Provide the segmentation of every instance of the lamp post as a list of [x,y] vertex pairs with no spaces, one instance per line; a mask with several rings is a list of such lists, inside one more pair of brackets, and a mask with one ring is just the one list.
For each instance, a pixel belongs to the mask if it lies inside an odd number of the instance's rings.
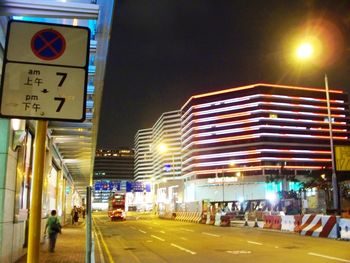
[[[333,199],[333,207],[338,213],[339,211],[338,192],[338,186],[336,174],[335,163],[334,148],[333,141],[332,122],[331,115],[330,100],[327,74],[325,74],[324,77],[324,81],[326,97],[327,111],[328,120],[329,128],[330,148],[331,152],[332,176]],[[310,59],[313,55],[314,52],[312,43],[304,42],[306,43],[301,44],[297,49],[297,56],[298,58],[303,60]]]
[[[169,148],[168,147],[165,143],[161,143],[158,145],[158,149],[159,153],[163,154],[169,152]],[[174,153],[171,153],[172,160],[171,169],[171,171],[174,178],[175,176],[175,158]]]

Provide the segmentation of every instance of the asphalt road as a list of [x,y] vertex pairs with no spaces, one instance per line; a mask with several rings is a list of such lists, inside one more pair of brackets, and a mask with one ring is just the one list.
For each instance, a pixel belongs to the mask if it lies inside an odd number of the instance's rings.
[[350,262],[350,242],[321,238],[299,236],[298,234],[252,228],[236,227],[219,227],[161,219],[156,217],[142,214],[129,216],[126,221],[110,222],[105,212],[93,214],[95,232],[98,238],[95,242],[95,250],[100,248],[104,255],[105,262],[131,263],[138,262],[147,263],[170,262],[183,263],[188,262],[193,263],[197,262],[206,263],[213,262],[217,263],[226,262],[250,262],[257,263],[264,262],[268,263],[287,262],[305,262],[309,263],[318,262]]

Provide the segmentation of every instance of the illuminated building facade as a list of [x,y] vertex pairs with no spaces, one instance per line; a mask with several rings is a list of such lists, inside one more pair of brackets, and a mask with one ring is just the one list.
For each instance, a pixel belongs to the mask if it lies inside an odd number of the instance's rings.
[[[301,185],[293,180],[304,181],[312,170],[331,169],[330,134],[328,120],[325,89],[319,88],[312,88],[281,85],[255,84],[193,96],[187,101],[181,109],[180,131],[181,145],[175,149],[182,153],[178,157],[181,173],[176,174],[176,179],[183,179],[183,202],[197,202],[202,200],[221,201],[234,201],[274,199],[278,191],[298,190]],[[340,90],[330,90],[330,101],[333,137],[334,145],[349,145],[349,111],[347,94]],[[151,177],[159,181],[163,178],[167,178],[166,173],[161,172],[164,167],[164,162],[158,160],[162,156],[160,152],[153,150],[152,155],[153,168]],[[158,138],[155,134],[155,127],[160,126],[161,118],[152,128],[151,148],[159,144],[165,138]],[[176,128],[172,134],[173,142],[178,142]],[[158,134],[165,136],[164,131],[159,130]],[[168,188],[173,186],[167,183]]]
[[135,139],[135,180],[140,181],[158,181],[162,179],[177,179],[181,174],[181,111],[172,111],[163,113],[153,126],[152,128],[139,130],[136,134]]
[[135,154],[134,173],[134,177],[135,181],[150,181],[152,174],[152,153],[150,149],[150,146],[152,142],[152,128],[148,129],[143,129],[138,131],[135,136]]
[[[319,170],[326,166],[331,167],[331,153],[329,145],[330,141],[325,89],[307,88],[278,85],[256,84],[199,95],[191,97],[182,108],[182,153],[183,157],[182,170],[182,176],[191,180],[220,177],[234,177],[238,174],[243,174],[246,181],[264,182],[267,176],[273,176],[281,173],[290,177],[306,176],[313,170]],[[349,144],[349,114],[347,94],[339,90],[331,90],[330,95],[334,145],[344,145]],[[284,188],[288,191],[288,185]]]

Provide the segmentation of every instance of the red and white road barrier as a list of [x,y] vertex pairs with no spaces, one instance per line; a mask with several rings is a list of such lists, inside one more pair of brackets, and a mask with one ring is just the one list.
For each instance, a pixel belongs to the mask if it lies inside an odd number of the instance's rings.
[[284,231],[294,232],[295,224],[295,217],[292,215],[284,215],[286,216],[281,216],[282,219],[282,223],[281,230]]
[[303,235],[309,236],[320,237],[337,238],[338,237],[337,228],[337,222],[338,218],[335,216],[327,216],[323,215],[307,214],[309,215],[304,215],[302,219],[302,223],[300,227],[300,234]]
[[348,218],[342,218],[339,220],[340,234],[341,239],[343,239],[350,240],[350,219]]

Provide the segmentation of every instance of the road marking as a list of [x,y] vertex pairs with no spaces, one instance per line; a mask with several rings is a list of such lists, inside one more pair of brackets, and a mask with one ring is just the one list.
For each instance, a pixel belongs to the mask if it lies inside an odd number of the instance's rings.
[[316,256],[325,258],[339,261],[344,262],[350,262],[350,260],[343,259],[335,257],[333,257],[325,255],[315,253],[309,252],[308,255]]
[[165,239],[159,237],[154,235],[152,235],[150,236],[161,241],[165,241]]
[[277,249],[280,247],[276,246],[274,247]]
[[220,237],[220,235],[208,233],[206,232],[202,232],[202,234],[203,234],[216,237]]
[[146,234],[147,232],[140,229],[137,230],[140,232]]
[[251,254],[251,251],[239,250],[235,251],[225,251],[228,253],[237,255],[238,254]]
[[247,241],[248,243],[258,245],[264,245],[262,243],[251,241]]
[[189,232],[193,232],[195,231],[191,229],[179,228],[182,230]]
[[188,239],[184,237],[180,237],[180,239],[184,240],[188,240]]
[[100,238],[106,253],[108,257],[110,263],[114,263],[114,261],[110,252],[105,241],[104,240],[102,234],[99,229],[99,228],[96,223],[94,218],[92,217],[96,232],[97,232],[97,236],[99,236],[99,238]]
[[150,229],[152,229],[152,227],[147,227]]
[[165,231],[158,231],[161,233],[165,234]]
[[171,246],[173,246],[181,250],[191,254],[194,255],[197,253],[195,252],[194,252],[185,248],[182,247],[173,243],[171,243]]

